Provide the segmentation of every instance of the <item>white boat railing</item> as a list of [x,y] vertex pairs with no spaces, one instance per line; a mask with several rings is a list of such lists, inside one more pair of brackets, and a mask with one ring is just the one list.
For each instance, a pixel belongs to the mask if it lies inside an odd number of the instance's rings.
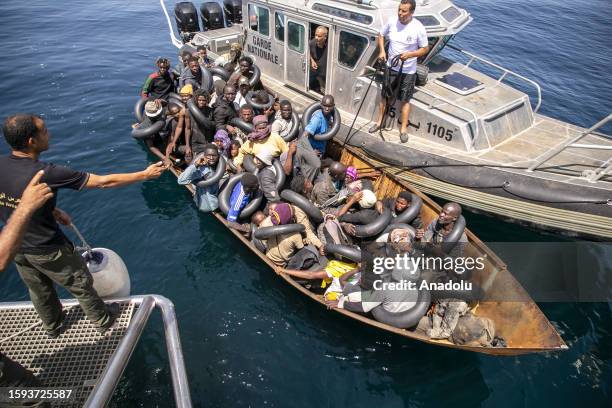
[[168,12],[165,5],[165,1],[164,0],[160,0],[160,4],[165,15],[167,22],[169,30],[169,34],[172,42],[177,48],[181,48],[183,44],[182,43],[174,34],[174,29],[172,25],[172,21]]
[[542,97],[540,85],[536,82],[526,77],[515,72],[505,68],[486,59],[461,49],[451,44],[447,44],[446,48],[450,48],[468,56],[470,59],[464,68],[469,68],[474,61],[478,61],[502,71],[502,75],[496,80],[499,85],[507,76],[513,76],[531,85],[536,89],[537,95],[537,103],[533,110],[534,114],[538,112],[541,106]]
[[[568,148],[580,148],[596,150],[612,150],[612,145],[601,145],[579,144],[577,142],[606,124],[612,120],[612,114],[610,114],[598,122],[590,128],[567,141],[558,146],[547,151],[535,159],[534,163],[527,169],[528,172],[532,172],[545,163],[563,151]],[[588,181],[593,183],[598,181],[604,176],[612,173],[612,158],[609,158],[602,166],[595,170],[588,172],[585,177]]]

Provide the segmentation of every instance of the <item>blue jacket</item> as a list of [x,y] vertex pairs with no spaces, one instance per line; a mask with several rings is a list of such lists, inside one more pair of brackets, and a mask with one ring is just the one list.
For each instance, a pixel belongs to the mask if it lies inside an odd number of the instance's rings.
[[[310,120],[304,130],[313,136],[315,135],[322,134],[327,132],[329,128],[329,124],[322,111],[323,110],[318,110],[313,113]],[[313,149],[319,150],[323,155],[326,149],[327,141],[319,141],[315,140],[311,136],[309,139],[311,145]]]
[[[219,187],[218,183],[214,183],[213,185],[205,187],[196,187],[196,193],[194,196],[194,200],[200,211],[207,212],[212,212],[218,208],[218,200],[217,196],[219,191]],[[196,167],[193,163],[185,169],[185,170],[178,178],[178,184],[185,185],[199,181],[205,178],[214,171],[208,166]]]
[[237,221],[239,215],[243,208],[249,203],[251,199],[251,195],[244,192],[241,182],[239,182],[232,191],[230,198],[230,208],[226,219],[233,222]]

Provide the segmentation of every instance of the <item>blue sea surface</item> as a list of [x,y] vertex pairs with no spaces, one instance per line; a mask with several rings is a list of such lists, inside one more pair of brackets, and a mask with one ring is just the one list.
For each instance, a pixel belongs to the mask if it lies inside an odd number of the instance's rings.
[[[476,407],[608,407],[612,405],[612,308],[610,303],[544,303],[539,305],[570,347],[564,352],[516,357],[494,357],[430,346],[375,330],[330,312],[291,289],[212,217],[198,212],[186,190],[168,173],[157,180],[108,191],[62,192],[59,201],[91,244],[111,248],[120,254],[130,270],[133,294],[159,293],[175,302],[194,406],[203,407],[340,407]],[[170,43],[166,22],[157,1],[24,1],[3,0],[0,17],[0,119],[18,111],[43,114],[51,133],[51,148],[42,159],[99,174],[141,170],[154,159],[128,133],[133,120],[132,108],[145,77],[153,71],[156,56],[168,56],[176,62],[176,50]],[[610,2],[606,0],[473,1],[461,0],[456,3],[470,11],[475,21],[454,40],[456,44],[538,81],[543,89],[543,114],[588,127],[612,111]],[[119,407],[172,407],[173,396],[161,319],[156,315],[147,327],[110,404]],[[474,214],[466,214],[470,228],[485,241],[512,240],[549,240],[557,238]],[[0,301],[28,300],[27,292],[13,266],[0,279]],[[7,154],[8,146],[1,141],[0,154]]]

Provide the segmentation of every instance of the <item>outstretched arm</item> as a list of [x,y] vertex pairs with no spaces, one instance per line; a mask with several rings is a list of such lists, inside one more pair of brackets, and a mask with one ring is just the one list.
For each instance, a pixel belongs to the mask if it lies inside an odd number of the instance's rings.
[[161,162],[150,165],[144,170],[132,173],[124,173],[104,175],[89,174],[88,180],[86,184],[86,188],[112,188],[119,187],[142,181],[144,181],[158,178],[168,167]]
[[281,269],[278,271],[291,276],[303,279],[307,279],[311,280],[328,278],[327,272],[323,270],[321,271],[307,271],[297,270]]

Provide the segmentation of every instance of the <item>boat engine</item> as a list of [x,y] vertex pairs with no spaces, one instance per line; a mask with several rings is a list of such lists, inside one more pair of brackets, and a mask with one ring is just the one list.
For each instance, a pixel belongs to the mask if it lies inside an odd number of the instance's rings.
[[204,2],[200,8],[200,13],[204,31],[217,29],[224,28],[225,26],[223,10],[219,4],[215,2]]
[[235,24],[242,23],[242,0],[224,0],[224,8],[225,14],[227,21]]
[[192,2],[180,2],[176,4],[174,11],[175,15],[175,19],[178,31],[181,33],[181,37],[185,33],[191,33],[200,31],[197,10],[195,6]]

